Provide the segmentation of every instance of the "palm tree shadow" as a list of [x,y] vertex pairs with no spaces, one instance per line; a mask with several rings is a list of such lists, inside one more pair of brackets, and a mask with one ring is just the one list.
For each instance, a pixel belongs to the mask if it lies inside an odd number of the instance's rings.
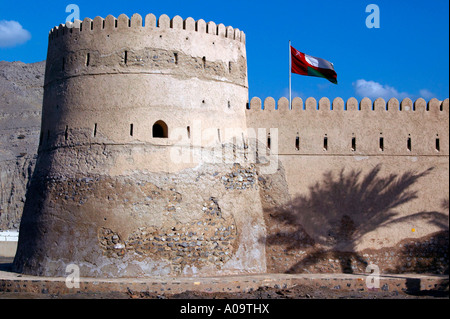
[[[356,244],[361,237],[379,227],[394,224],[401,221],[397,216],[396,208],[418,197],[417,191],[411,190],[411,186],[421,178],[429,174],[433,168],[417,173],[409,171],[400,175],[396,174],[391,174],[386,177],[379,176],[381,166],[377,165],[363,177],[362,172],[353,170],[346,174],[341,170],[337,176],[331,172],[324,173],[323,180],[309,187],[309,193],[305,195],[300,195],[280,207],[272,207],[265,209],[266,216],[274,222],[285,226],[290,230],[270,234],[263,239],[266,245],[284,245],[287,252],[300,249],[305,247],[305,242],[312,244],[313,250],[305,257],[286,270],[287,274],[301,272],[304,266],[317,263],[326,256],[332,256],[340,262],[341,271],[345,273],[353,273],[351,263],[355,261],[363,265],[368,265],[367,261],[355,251]],[[424,212],[437,220],[448,217],[438,212]],[[298,238],[298,234],[302,232],[308,234],[301,240],[286,240],[286,238]]]

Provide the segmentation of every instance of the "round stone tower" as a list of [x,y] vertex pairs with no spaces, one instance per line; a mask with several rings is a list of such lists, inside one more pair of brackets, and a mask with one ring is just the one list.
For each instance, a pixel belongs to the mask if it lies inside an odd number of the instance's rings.
[[245,110],[248,103],[248,92],[245,36],[243,32],[220,24],[187,18],[147,15],[145,21],[137,13],[130,18],[125,16],[88,19],[54,28],[49,35],[49,40],[39,153],[35,171],[29,188],[21,225],[19,243],[14,265],[16,271],[42,276],[64,276],[68,265],[77,264],[83,277],[125,277],[162,275],[181,276],[231,274],[265,271],[265,253],[262,239],[265,232],[261,201],[257,184],[258,167],[246,160],[247,144]]

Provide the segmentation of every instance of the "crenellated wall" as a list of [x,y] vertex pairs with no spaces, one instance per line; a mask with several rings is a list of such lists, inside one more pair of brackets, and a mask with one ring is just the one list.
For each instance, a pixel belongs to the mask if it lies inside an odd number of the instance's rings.
[[246,112],[248,127],[266,128],[268,134],[270,128],[278,128],[278,151],[280,155],[319,155],[330,156],[334,155],[359,156],[417,156],[421,155],[436,156],[448,156],[449,152],[448,126],[449,112],[449,100],[440,101],[432,98],[428,103],[420,97],[413,103],[409,97],[400,102],[393,97],[386,103],[381,97],[373,102],[367,97],[358,102],[355,98],[351,98],[344,103],[343,99],[337,98],[330,103],[329,99],[325,97],[317,101],[313,98],[307,98],[304,104],[301,98],[294,98],[292,102],[292,109],[289,111],[289,101],[285,98],[279,99],[277,105],[272,97],[268,97],[263,102],[255,96],[250,103],[250,107]]

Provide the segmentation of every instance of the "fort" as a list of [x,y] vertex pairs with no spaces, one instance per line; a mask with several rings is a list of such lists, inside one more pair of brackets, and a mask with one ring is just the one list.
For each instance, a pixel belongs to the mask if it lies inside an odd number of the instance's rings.
[[249,99],[245,33],[236,28],[189,18],[147,15],[144,19],[136,13],[130,18],[126,16],[86,19],[51,29],[49,36],[40,139],[37,162],[29,187],[20,227],[18,248],[14,263],[14,271],[41,276],[64,276],[67,265],[76,264],[84,277],[212,276],[265,273],[363,272],[370,263],[377,264],[384,273],[423,272],[448,273],[449,129],[449,100],[375,99],[307,99],[294,98],[291,106],[286,98]]

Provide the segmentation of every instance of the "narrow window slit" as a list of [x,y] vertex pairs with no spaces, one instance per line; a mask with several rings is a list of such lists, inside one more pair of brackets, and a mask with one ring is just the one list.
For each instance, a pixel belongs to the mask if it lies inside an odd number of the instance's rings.
[[187,134],[189,140],[190,138],[190,126],[187,126]]
[[65,129],[65,141],[69,140],[68,139],[68,127],[66,124]]
[[384,137],[380,137],[379,140],[379,149],[380,151],[384,151]]
[[93,136],[96,137],[97,131],[97,123],[95,123],[94,126]]
[[296,150],[299,150],[300,142],[299,136],[297,134],[296,138],[295,145]]
[[411,137],[408,137],[407,142],[407,150],[410,151],[411,151],[412,147]]
[[270,149],[271,147],[271,140],[270,133],[268,134],[267,143],[267,148]]
[[438,152],[440,152],[440,141],[439,137],[436,137],[435,142],[435,150]]
[[90,53],[87,53],[86,58],[86,66],[89,66],[90,62]]
[[178,53],[175,52],[174,55],[174,60],[176,65],[178,65]]
[[323,146],[323,150],[326,151],[328,150],[328,137],[326,136],[324,137]]
[[202,59],[203,67],[205,70],[206,68],[206,59],[205,55]]
[[356,151],[356,138],[354,137],[352,137],[352,142],[351,149],[352,151]]
[[124,51],[124,64],[127,64],[128,58],[128,51]]
[[130,124],[130,136],[133,136],[133,132],[134,126],[133,124]]

